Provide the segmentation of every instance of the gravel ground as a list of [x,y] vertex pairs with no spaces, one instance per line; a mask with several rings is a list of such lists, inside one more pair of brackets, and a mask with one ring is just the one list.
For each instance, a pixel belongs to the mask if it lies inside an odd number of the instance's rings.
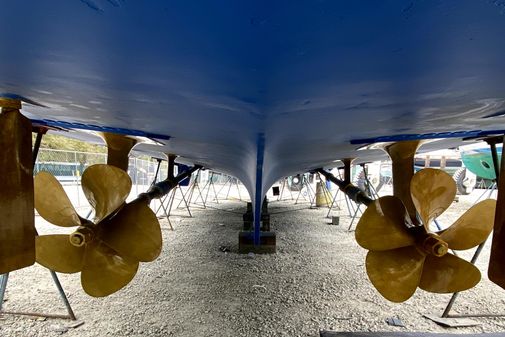
[[[79,274],[59,276],[78,319],[85,324],[76,328],[68,327],[74,323],[68,320],[31,318],[26,316],[0,315],[0,336],[225,336],[319,336],[319,330],[366,331],[409,331],[459,333],[494,332],[505,331],[505,318],[477,318],[479,326],[455,329],[443,328],[421,316],[426,313],[441,314],[450,296],[429,294],[420,290],[409,300],[402,304],[391,303],[381,297],[368,281],[364,266],[365,251],[356,244],[353,232],[346,231],[351,219],[342,211],[334,211],[333,215],[341,215],[339,226],[330,226],[326,208],[310,209],[307,203],[295,205],[293,201],[270,202],[272,229],[277,232],[277,253],[270,255],[237,255],[237,240],[246,203],[238,201],[212,203],[212,209],[192,208],[192,219],[181,209],[171,218],[176,231],[169,231],[167,221],[162,221],[164,244],[162,255],[154,262],[142,265],[135,279],[123,290],[106,298],[97,299],[87,296],[80,287]],[[10,274],[4,310],[52,313],[65,313],[48,271],[37,265]],[[482,281],[477,287],[461,294],[453,308],[453,313],[505,313],[505,291],[487,280],[484,272]],[[482,193],[476,190],[472,195],[462,197],[439,219],[443,224],[451,224]],[[399,317],[406,327],[393,327],[384,323],[387,317]],[[485,272],[490,246],[486,245],[478,265]],[[54,231],[54,227],[38,224],[42,232]],[[220,245],[230,247],[230,252],[224,253],[219,250]],[[465,252],[462,256],[469,257],[472,252]]]

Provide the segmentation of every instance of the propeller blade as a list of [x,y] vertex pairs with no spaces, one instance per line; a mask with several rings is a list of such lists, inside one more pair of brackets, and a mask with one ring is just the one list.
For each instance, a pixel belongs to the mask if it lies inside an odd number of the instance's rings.
[[114,166],[102,164],[98,164],[88,167],[83,173],[81,182],[84,193],[90,204],[95,210],[95,223],[97,223],[115,211],[124,203],[128,196],[131,189],[132,183],[130,178],[126,172]]
[[473,287],[479,282],[481,278],[480,271],[472,264],[452,254],[448,253],[441,257],[437,257],[429,255],[426,259],[419,287],[424,290],[435,293],[453,293],[463,291]]
[[82,270],[84,251],[84,247],[76,247],[71,244],[69,240],[69,236],[65,234],[64,235],[58,234],[60,235],[44,235],[36,237],[36,262],[49,269],[57,272],[66,273],[75,273]]
[[374,286],[381,294],[385,298],[393,302],[403,302],[410,298],[414,293],[420,281],[425,259],[425,255],[421,254],[414,245],[386,251],[369,251],[366,258],[366,268],[368,276]]
[[413,245],[415,241],[408,231],[405,223],[408,216],[406,209],[402,202],[399,198],[392,196],[386,196],[378,199],[368,206],[357,225],[355,234],[357,242],[362,247],[374,251],[381,251],[394,249]]
[[104,297],[116,292],[128,284],[136,274],[139,264],[138,262],[125,259],[118,255],[115,251],[103,244],[90,243],[86,247],[84,257],[84,261],[81,276],[81,281],[84,291],[91,296],[96,297]]
[[0,98],[0,106],[3,107],[0,116],[0,148],[2,152],[0,159],[0,170],[1,174],[0,183],[0,212],[1,216],[0,235],[0,275],[5,273],[31,265],[35,262],[35,232],[33,202],[33,170],[31,137],[32,123],[18,111],[22,103]]
[[109,246],[118,252],[121,256],[128,257],[138,261],[147,262],[152,261],[159,256],[162,246],[162,242],[161,229],[157,217],[144,200],[140,199],[125,205],[118,213],[108,220],[104,221],[99,224],[100,228],[99,237]]
[[410,183],[410,188],[412,199],[416,209],[419,213],[426,229],[429,230],[429,225],[431,221],[444,212],[452,203],[456,194],[456,184],[450,175],[443,171],[438,169],[425,168],[415,174]]
[[55,225],[63,227],[71,227],[81,225],[81,219],[72,205],[62,186],[54,176],[47,172],[39,172],[34,179],[34,185],[35,191],[34,195],[35,207],[39,214],[47,221]]
[[451,249],[458,250],[465,250],[476,246],[485,241],[493,229],[496,204],[496,200],[491,199],[487,199],[473,206],[467,211],[453,224],[448,228],[439,234],[442,240],[446,242]]

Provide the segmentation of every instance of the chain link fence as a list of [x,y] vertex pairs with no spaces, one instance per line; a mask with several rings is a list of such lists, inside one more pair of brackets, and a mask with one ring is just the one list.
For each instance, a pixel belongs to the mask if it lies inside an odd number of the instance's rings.
[[[86,168],[95,164],[105,164],[108,156],[104,153],[94,153],[63,150],[47,149],[40,149],[34,169],[34,175],[41,171],[46,171],[52,174],[59,180],[72,203],[77,210],[84,215],[90,208],[90,206],[81,188],[81,177]],[[154,180],[158,165],[158,161],[154,159],[149,160],[144,157],[139,157],[134,154],[130,156],[129,162],[128,173],[132,181],[132,187],[129,199],[131,200],[141,193],[147,191]],[[214,184],[213,190],[221,197],[230,195],[230,188],[233,187],[232,195],[236,188],[241,184],[237,179],[221,173],[206,170],[197,175],[195,173],[192,177],[192,181],[197,178],[200,189],[206,186],[209,188],[210,183]],[[167,161],[162,161],[160,165],[157,181],[165,179],[168,173],[168,166]],[[185,191],[189,188],[188,184],[184,184],[183,189]],[[242,195],[246,196],[248,192],[242,191]],[[156,204],[156,200],[152,203]],[[175,173],[177,174],[177,167]]]
[[[107,155],[103,153],[96,153],[48,149],[40,149],[38,154],[37,161],[34,167],[34,174],[43,171],[49,172],[59,180],[73,204],[77,209],[82,208],[88,208],[89,205],[82,191],[81,184],[81,178],[84,171],[87,167],[96,164],[105,164],[107,159]],[[140,193],[146,191],[154,179],[157,170],[158,162],[154,160],[148,160],[133,156],[129,160],[129,164],[128,173],[132,180],[132,186],[131,197],[134,197]],[[160,164],[160,172],[158,177],[167,177],[168,166],[166,160]]]

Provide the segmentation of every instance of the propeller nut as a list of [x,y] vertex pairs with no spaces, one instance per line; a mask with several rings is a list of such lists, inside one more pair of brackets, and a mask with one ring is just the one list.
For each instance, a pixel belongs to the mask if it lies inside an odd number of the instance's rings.
[[93,232],[92,229],[85,227],[79,227],[74,233],[70,234],[69,239],[70,243],[74,246],[77,247],[81,247],[92,240],[93,236]]
[[430,233],[428,237],[424,240],[423,245],[424,250],[428,253],[435,256],[440,257],[444,256],[448,251],[448,244],[441,239],[438,235],[431,233]]

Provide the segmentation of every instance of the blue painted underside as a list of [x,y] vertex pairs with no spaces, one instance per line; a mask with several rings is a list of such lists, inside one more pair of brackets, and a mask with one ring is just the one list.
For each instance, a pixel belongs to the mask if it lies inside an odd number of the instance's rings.
[[[505,1],[456,1],[322,1],[276,1],[246,0],[242,1],[38,0],[3,0],[0,29],[0,92],[21,96],[45,106],[25,105],[24,112],[31,118],[84,127],[89,126],[170,138],[162,148],[145,145],[145,149],[176,153],[188,160],[235,175],[247,186],[251,195],[262,194],[281,176],[334,164],[339,158],[359,156],[364,162],[382,157],[382,152],[375,150],[356,151],[358,143],[380,140],[395,140],[426,135],[448,137],[463,137],[480,132],[505,129]],[[264,134],[262,174],[257,173],[258,160],[257,134]]]

